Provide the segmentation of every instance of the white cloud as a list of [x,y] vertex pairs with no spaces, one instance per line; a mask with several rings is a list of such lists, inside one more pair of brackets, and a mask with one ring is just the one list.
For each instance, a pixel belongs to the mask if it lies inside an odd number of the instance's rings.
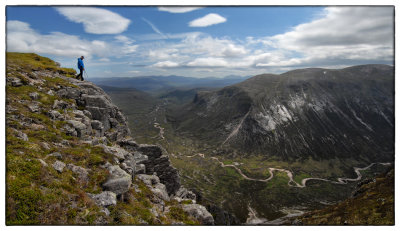
[[57,11],[61,14],[65,16],[70,21],[83,24],[84,28],[87,33],[98,34],[117,34],[121,33],[127,29],[129,25],[130,20],[108,10],[98,8],[90,7],[56,7]]
[[161,61],[163,62],[158,62],[152,65],[153,67],[162,68],[169,68],[178,67],[180,66],[179,63],[174,62],[170,61]]
[[160,11],[164,11],[172,13],[185,13],[189,12],[203,8],[204,7],[158,7],[159,12]]
[[248,52],[244,46],[237,44],[233,41],[229,39],[223,39],[215,38],[208,36],[193,35],[186,38],[186,39],[182,40],[181,44],[177,46],[181,52],[189,54],[195,54],[199,55],[202,54],[207,56],[218,57],[236,57],[244,55]]
[[217,24],[226,22],[227,21],[226,18],[214,13],[210,13],[205,16],[194,20],[190,22],[189,21],[189,26],[192,27],[205,27]]
[[114,37],[116,40],[125,44],[132,44],[134,41],[135,43],[135,41],[131,39],[126,36],[122,35],[118,35]]
[[[329,7],[324,10],[323,17],[314,20],[308,23],[304,23],[297,26],[285,33],[262,39],[257,41],[268,47],[287,51],[285,56],[281,57],[281,60],[276,60],[269,62],[258,63],[257,66],[300,66],[333,65],[331,64],[343,65],[343,63],[360,63],[389,61],[393,59],[393,39],[394,35],[393,30],[393,7]],[[254,38],[248,41],[255,42]],[[293,56],[301,56],[294,59]]]
[[[82,55],[86,57],[97,56],[101,58],[107,57],[118,56],[122,54],[129,54],[135,52],[139,45],[133,45],[131,40],[125,41],[122,45],[117,43],[109,43],[104,41],[96,40],[91,41],[82,39],[77,36],[67,34],[60,32],[52,32],[48,34],[41,34],[31,28],[29,24],[21,21],[11,20],[13,21],[7,21],[7,51],[24,52],[32,52],[42,54],[47,54],[68,57],[78,57]],[[123,37],[119,37],[120,41]]]
[[228,62],[221,58],[215,58],[209,57],[211,58],[198,58],[188,63],[187,66],[192,67],[226,67],[228,66]]
[[101,56],[110,52],[110,47],[105,42],[96,40],[93,41],[83,40],[78,37],[59,32],[55,32],[45,35],[40,34],[30,28],[30,25],[24,22],[12,20],[7,22],[7,51],[43,53],[69,57],[76,57],[82,55],[86,56],[97,55]]

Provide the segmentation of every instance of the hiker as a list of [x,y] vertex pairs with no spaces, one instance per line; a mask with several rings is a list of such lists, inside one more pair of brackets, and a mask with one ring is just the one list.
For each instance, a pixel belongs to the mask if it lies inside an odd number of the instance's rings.
[[77,79],[81,79],[83,82],[84,78],[83,80],[84,63],[83,62],[84,56],[80,56],[82,57],[78,58],[78,64],[77,62],[78,68],[80,71],[80,72],[76,77]]

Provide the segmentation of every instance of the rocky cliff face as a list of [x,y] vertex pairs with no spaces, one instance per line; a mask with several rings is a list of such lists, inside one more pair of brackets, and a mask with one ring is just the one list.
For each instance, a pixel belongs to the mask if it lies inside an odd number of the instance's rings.
[[224,88],[218,91],[201,92],[197,94],[192,103],[179,112],[175,112],[170,119],[175,125],[177,131],[188,132],[201,139],[218,147],[238,150],[242,153],[255,153],[267,156],[274,156],[284,160],[295,159],[306,159],[310,157],[315,159],[344,158],[354,158],[369,161],[383,160],[388,161],[393,160],[394,118],[394,84],[393,67],[384,65],[362,65],[338,70],[320,69],[307,69],[291,71],[280,75],[269,74],[256,76],[238,84]]
[[111,101],[101,88],[89,82],[76,80],[67,76],[73,76],[74,71],[62,68],[49,59],[32,54],[7,53],[7,97],[6,101],[7,131],[7,224],[204,224],[209,225],[214,223],[213,217],[203,206],[196,204],[196,197],[194,193],[182,187],[177,170],[170,164],[168,153],[159,146],[142,144],[137,144],[130,135],[125,116]]

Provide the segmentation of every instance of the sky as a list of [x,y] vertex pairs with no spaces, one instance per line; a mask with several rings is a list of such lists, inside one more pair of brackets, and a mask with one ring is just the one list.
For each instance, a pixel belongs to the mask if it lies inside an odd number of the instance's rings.
[[6,50],[12,52],[31,52],[51,58],[65,67],[77,68],[77,58],[83,55],[88,78],[107,77],[163,76],[174,75],[193,77],[223,77],[231,75],[250,76],[266,73],[281,73],[295,69],[312,67],[331,68],[340,68],[355,65],[376,63],[394,65],[394,8],[381,6],[346,6],[332,7],[310,6],[283,6],[231,7],[227,6],[197,7],[174,7],[94,6],[88,7],[74,6],[6,6]]

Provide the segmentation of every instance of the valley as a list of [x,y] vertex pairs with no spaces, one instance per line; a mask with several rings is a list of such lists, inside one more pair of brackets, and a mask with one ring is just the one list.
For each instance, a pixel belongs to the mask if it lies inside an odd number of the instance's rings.
[[[390,83],[380,80],[384,88],[374,87],[374,98],[362,99],[362,95],[370,95],[368,87],[363,85],[358,87],[364,90],[356,97],[351,97],[352,92],[341,89],[342,93],[336,93],[335,86],[330,80],[328,93],[317,93],[317,89],[310,86],[299,88],[290,80],[291,88],[282,88],[283,80],[276,81],[272,75],[273,83],[268,98],[269,105],[259,97],[265,90],[253,91],[259,86],[240,83],[242,89],[252,89],[250,93],[236,92],[237,85],[226,87],[220,90],[198,90],[191,101],[189,96],[182,102],[163,93],[165,97],[147,96],[133,100],[120,91],[104,89],[128,117],[128,123],[133,135],[140,142],[162,145],[168,152],[172,163],[180,172],[182,184],[201,195],[200,203],[216,205],[236,216],[241,223],[262,224],[275,224],[288,217],[297,216],[307,211],[321,208],[348,198],[359,181],[371,177],[388,169],[393,159],[393,110],[390,87]],[[319,103],[310,98],[311,94],[316,94],[318,99],[332,98],[324,103]],[[294,88],[298,96],[301,92],[302,97],[293,98],[293,93],[281,93]],[[259,108],[263,108],[264,122],[260,116]],[[313,86],[320,86],[326,83],[312,83]],[[334,115],[335,111],[341,114],[341,119]],[[262,131],[257,124],[265,124]],[[285,99],[285,95],[290,95],[290,101]],[[256,150],[251,146],[264,147]],[[344,100],[340,101],[342,95],[346,95]],[[249,141],[245,136],[255,138]],[[339,105],[332,99],[340,100]],[[223,129],[223,124],[231,124]],[[303,71],[300,79],[306,76]],[[390,73],[383,67],[385,74]],[[341,139],[337,134],[341,130]],[[338,78],[337,72],[332,75]],[[268,82],[261,86],[269,86]],[[314,108],[311,112],[307,107]]]

